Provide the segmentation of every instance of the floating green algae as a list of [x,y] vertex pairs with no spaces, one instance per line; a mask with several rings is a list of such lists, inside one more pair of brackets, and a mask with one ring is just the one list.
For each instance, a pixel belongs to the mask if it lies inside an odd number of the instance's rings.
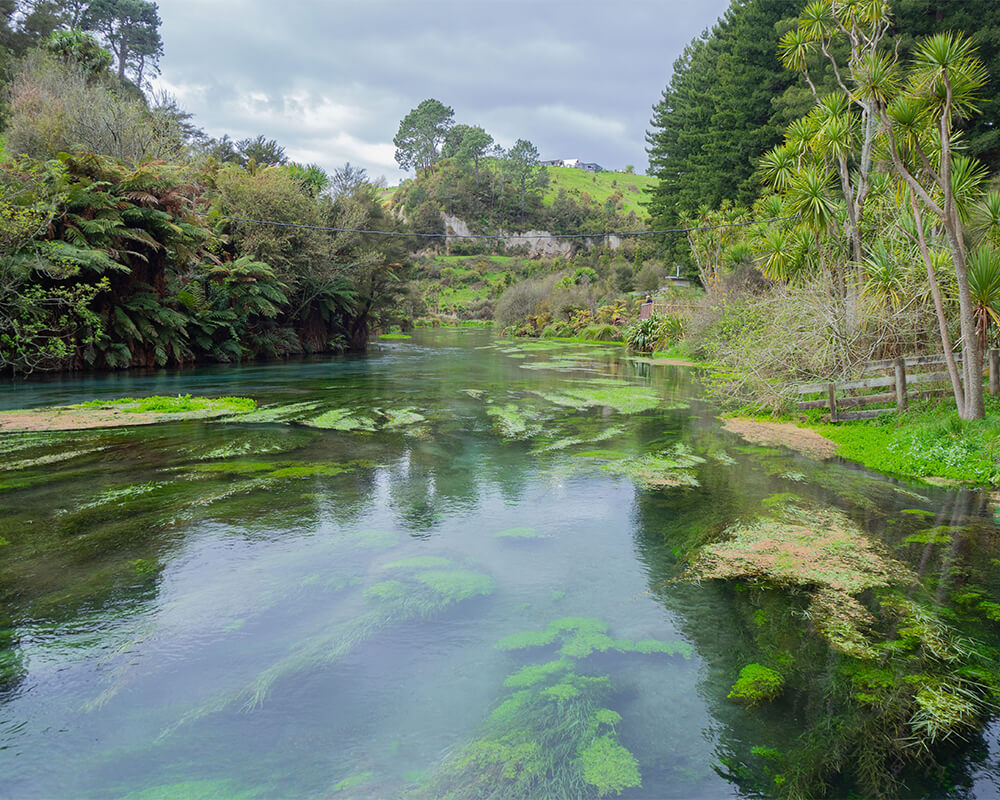
[[54,464],[99,452],[107,448],[101,447],[96,447],[87,449],[61,452],[5,463],[0,468],[4,471],[15,471]]
[[697,465],[704,463],[704,459],[694,454],[682,443],[678,443],[670,450],[666,450],[656,454],[649,454],[637,457],[616,460],[603,466],[604,470],[629,477],[641,487],[649,489],[672,487],[697,487],[699,483],[693,469]]
[[781,674],[774,670],[759,664],[749,664],[741,669],[738,679],[727,696],[732,701],[752,706],[775,699],[784,689],[785,681]]

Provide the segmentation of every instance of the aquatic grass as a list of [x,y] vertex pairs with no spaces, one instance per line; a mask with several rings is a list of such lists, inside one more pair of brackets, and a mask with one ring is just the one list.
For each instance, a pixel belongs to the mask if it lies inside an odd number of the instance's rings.
[[374,432],[377,428],[376,422],[372,417],[361,414],[349,409],[331,409],[314,418],[302,421],[305,425],[318,428],[348,432],[359,431]]
[[650,489],[678,487],[696,487],[700,484],[692,468],[704,463],[705,459],[692,453],[688,447],[682,443],[678,443],[672,449],[636,457],[614,460],[602,467],[605,471],[628,477],[643,488]]
[[654,639],[635,640],[613,638],[607,635],[608,623],[595,618],[569,616],[554,620],[544,630],[519,632],[504,637],[494,644],[497,649],[505,651],[515,651],[550,646],[558,642],[562,645],[559,652],[562,656],[581,659],[594,653],[612,650],[623,653],[680,655],[687,660],[693,656],[693,648],[686,642],[667,642]]
[[229,418],[221,418],[220,421],[225,422],[236,421],[242,423],[263,423],[284,422],[301,419],[322,406],[322,401],[304,401],[296,403],[267,405],[248,412],[244,412]]
[[81,450],[66,451],[10,462],[0,465],[0,471],[8,472],[28,469],[40,466],[46,466],[72,460],[84,456],[103,451],[107,447],[94,447]]
[[619,713],[602,705],[611,692],[610,677],[582,675],[577,670],[578,662],[592,653],[614,648],[622,652],[671,652],[670,642],[617,640],[607,636],[608,624],[596,618],[564,617],[551,622],[543,631],[530,631],[505,637],[495,644],[498,649],[509,652],[563,642],[559,659],[523,666],[508,675],[503,684],[510,692],[490,711],[478,737],[447,757],[427,784],[419,789],[413,797],[454,798],[478,797],[509,798],[543,797],[556,799],[609,796],[641,786],[642,781],[636,757],[619,743],[616,727],[623,720]]
[[620,426],[611,426],[603,430],[589,435],[580,434],[576,436],[562,438],[543,444],[535,446],[532,450],[532,454],[539,454],[566,449],[584,444],[591,444],[618,437],[625,433],[625,429]]
[[232,706],[238,706],[245,711],[252,711],[263,703],[277,682],[306,670],[327,666],[336,662],[385,629],[430,617],[455,604],[492,593],[495,584],[489,575],[453,565],[452,569],[412,570],[399,569],[396,577],[369,585],[360,593],[371,610],[298,641],[285,656],[281,657],[244,686],[223,694],[214,700],[185,714],[174,724],[163,731],[161,738],[169,735],[179,727]]
[[411,408],[387,409],[375,407],[362,410],[346,408],[331,409],[316,417],[303,421],[304,425],[317,428],[347,432],[374,432],[385,429],[392,430],[400,429],[426,421],[426,417]]
[[519,800],[536,797],[557,800],[618,794],[626,788],[642,785],[635,757],[619,744],[615,727],[621,716],[602,705],[612,690],[608,676],[594,677],[556,670],[546,677],[511,692],[489,715],[482,726],[481,735],[445,759],[425,785],[411,795],[416,798],[455,798],[488,797],[497,800]]
[[844,514],[836,509],[803,507],[788,504],[773,506],[776,517],[759,517],[749,522],[733,525],[724,532],[722,541],[706,545],[696,553],[684,576],[688,580],[720,579],[734,581],[755,581],[779,587],[800,587],[810,592],[812,600],[808,613],[819,631],[836,650],[863,659],[876,657],[866,632],[875,619],[854,597],[866,590],[898,584],[910,585],[917,579],[905,565],[891,557],[880,544],[870,539]]
[[529,413],[512,403],[501,406],[491,404],[487,406],[486,412],[493,420],[494,428],[506,439],[522,439],[529,438],[541,432],[542,428],[538,422],[529,416]]
[[629,415],[651,410],[664,406],[674,409],[685,408],[688,404],[666,403],[656,391],[650,388],[621,382],[611,387],[602,383],[591,382],[587,384],[575,384],[556,392],[535,390],[533,393],[555,405],[580,410],[593,407],[602,407],[611,408],[622,414]]

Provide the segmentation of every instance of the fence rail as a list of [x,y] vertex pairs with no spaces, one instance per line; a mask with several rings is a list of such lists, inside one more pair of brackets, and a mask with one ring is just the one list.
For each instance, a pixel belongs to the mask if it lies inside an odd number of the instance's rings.
[[[945,356],[938,354],[866,362],[864,372],[893,371],[890,375],[839,382],[819,382],[799,385],[795,392],[800,396],[822,394],[822,398],[801,400],[797,405],[800,410],[829,408],[831,422],[868,419],[896,410],[906,410],[909,398],[946,394],[951,391],[951,387],[932,386],[915,390],[908,389],[910,385],[947,383],[950,379],[948,371],[923,371],[947,362]],[[992,396],[1000,395],[1000,349],[988,350],[989,391]],[[955,354],[954,361],[961,363],[961,355]],[[841,412],[845,408],[857,408],[857,411]],[[883,389],[872,394],[871,389]],[[848,394],[839,397],[838,392]],[[885,408],[886,403],[894,404]],[[884,391],[891,386],[892,391]],[[879,406],[870,408],[864,406]]]

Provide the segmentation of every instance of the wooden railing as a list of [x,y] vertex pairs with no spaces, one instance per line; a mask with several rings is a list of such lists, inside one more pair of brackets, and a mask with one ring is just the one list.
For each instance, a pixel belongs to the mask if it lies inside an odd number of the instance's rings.
[[[823,395],[822,399],[805,399],[798,403],[799,410],[829,408],[831,422],[874,418],[881,414],[906,409],[909,398],[950,393],[951,387],[938,384],[949,384],[949,373],[935,368],[946,363],[945,355],[933,355],[866,362],[864,373],[892,370],[892,374],[843,382],[823,382],[799,385],[796,391],[799,396]],[[995,349],[988,351],[989,379],[989,391],[992,396],[1000,395],[1000,350]],[[930,384],[926,389],[910,390],[910,385]],[[960,364],[962,359],[960,354],[954,354],[955,363]],[[844,408],[860,410],[843,412]]]

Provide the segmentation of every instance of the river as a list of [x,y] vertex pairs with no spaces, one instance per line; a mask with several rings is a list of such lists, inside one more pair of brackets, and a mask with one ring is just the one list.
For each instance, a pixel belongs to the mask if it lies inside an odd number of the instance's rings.
[[[688,368],[653,366],[612,347],[497,340],[485,331],[425,331],[408,340],[378,343],[365,356],[50,379],[0,387],[0,409],[149,394],[242,395],[275,412],[253,418],[0,438],[0,797],[10,798],[515,797],[528,786],[537,797],[714,798],[781,795],[797,740],[823,726],[826,683],[812,679],[840,668],[830,648],[814,633],[796,595],[714,580],[688,582],[683,575],[691,551],[784,498],[837,509],[913,571],[948,605],[957,579],[995,593],[1000,583],[995,521],[980,494],[902,483],[837,460],[818,462],[784,449],[752,446],[723,430]],[[941,756],[943,769],[932,776],[907,768],[899,794],[908,797],[999,798],[997,728],[985,723]],[[727,698],[744,665],[766,663],[787,675],[785,690],[771,703],[750,706]],[[621,465],[649,453],[669,453],[680,465],[667,483]],[[831,796],[858,796],[848,763]],[[975,629],[984,648],[998,647],[998,627]],[[964,533],[923,535],[943,520]],[[829,729],[820,747],[837,747],[837,732]],[[324,429],[300,424],[325,414]]]

